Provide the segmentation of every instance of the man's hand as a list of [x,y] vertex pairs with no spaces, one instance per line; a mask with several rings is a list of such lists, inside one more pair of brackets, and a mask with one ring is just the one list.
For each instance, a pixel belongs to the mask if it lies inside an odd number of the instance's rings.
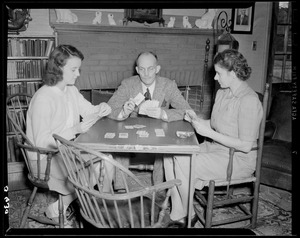
[[101,117],[104,117],[110,114],[112,110],[110,106],[106,103],[103,102],[99,104],[99,111],[98,115]]
[[124,103],[123,110],[123,115],[126,116],[130,115],[133,111],[135,107],[135,103],[133,98],[130,98],[129,100]]
[[162,115],[162,111],[164,111],[159,107],[150,107],[146,108],[146,115],[153,118],[160,119],[161,119]]

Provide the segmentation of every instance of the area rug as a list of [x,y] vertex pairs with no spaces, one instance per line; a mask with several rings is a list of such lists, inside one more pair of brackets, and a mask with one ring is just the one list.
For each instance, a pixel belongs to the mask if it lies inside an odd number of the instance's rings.
[[[258,218],[257,228],[252,231],[257,235],[264,235],[277,236],[282,235],[287,236],[292,235],[291,227],[292,225],[292,213],[289,211],[285,211],[276,206],[268,201],[260,199],[259,203]],[[31,190],[20,190],[22,191],[9,192],[10,205],[9,214],[9,228],[18,228],[21,220],[23,210],[25,209],[25,205],[30,194]],[[45,209],[49,203],[54,202],[57,198],[55,194],[50,192],[46,193],[46,194],[38,192],[36,199],[31,212],[36,215],[43,215]],[[34,221],[30,220],[26,223],[26,228],[55,228],[55,226],[49,225],[44,225]],[[218,211],[217,217],[231,216],[235,211],[231,210],[224,210],[226,209]],[[75,215],[69,221],[74,228],[78,228],[79,226]],[[233,225],[227,226],[229,228],[237,228],[246,225],[245,223],[241,224],[237,223]],[[194,228],[202,228],[198,221]],[[222,228],[227,228],[225,226]]]
[[[258,210],[258,214],[257,227],[251,230],[257,235],[283,235],[287,236],[292,235],[291,227],[292,225],[292,216],[291,212],[288,212],[281,209],[268,201],[264,200],[260,197]],[[218,218],[215,220],[219,220],[232,217],[235,214],[242,212],[238,209],[231,208],[223,209],[225,208],[220,208],[213,214],[213,218]],[[237,228],[246,227],[250,225],[250,220],[246,221],[243,221],[225,225],[222,225],[214,229],[223,228],[231,228],[229,229]],[[199,221],[195,224],[195,228],[203,228],[203,226]]]
[[[258,214],[257,227],[251,231],[260,237],[265,235],[272,236],[288,236],[292,235],[292,211],[288,209],[282,209],[288,206],[282,206],[282,202],[278,200],[278,191],[270,193],[270,190],[262,186],[259,203]],[[22,215],[31,192],[31,190],[21,190],[19,191],[15,191],[9,192],[10,205],[9,212],[9,229],[19,228]],[[38,192],[31,211],[35,215],[39,215],[43,216],[46,208],[49,204],[57,200],[57,194],[50,191],[46,193]],[[80,228],[78,219],[77,221],[76,211],[73,210],[78,210],[77,203],[73,203],[71,211],[68,211],[72,214],[69,216],[68,223],[74,228]],[[52,229],[57,227],[50,225],[41,224],[29,219],[26,224],[26,228],[37,228]],[[219,209],[219,211],[215,214],[218,218],[229,217],[236,213],[238,209]],[[238,228],[247,226],[250,221],[243,221],[243,222],[220,226],[220,228]],[[151,183],[152,177],[146,173],[139,176],[143,183],[149,185],[149,180]],[[199,221],[195,224],[194,229],[203,228]],[[132,187],[135,187],[135,183],[132,183]]]

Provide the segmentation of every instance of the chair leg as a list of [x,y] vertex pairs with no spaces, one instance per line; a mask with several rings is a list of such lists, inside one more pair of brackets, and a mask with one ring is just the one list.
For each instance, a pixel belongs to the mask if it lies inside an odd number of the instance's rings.
[[36,187],[34,187],[34,188],[27,203],[27,206],[22,217],[21,224],[20,223],[20,228],[24,228],[28,217],[30,211],[36,194],[38,188]]
[[251,227],[253,230],[256,226],[257,222],[258,209],[259,195],[259,185],[256,185],[255,183],[254,193],[254,197],[252,203],[252,212]]
[[211,228],[212,224],[213,208],[214,191],[215,187],[215,183],[214,181],[210,181],[209,184],[208,198],[207,202],[206,213],[205,228]]
[[64,220],[63,207],[63,203],[62,196],[60,193],[59,196],[58,206],[59,214],[59,226],[60,228],[64,228]]

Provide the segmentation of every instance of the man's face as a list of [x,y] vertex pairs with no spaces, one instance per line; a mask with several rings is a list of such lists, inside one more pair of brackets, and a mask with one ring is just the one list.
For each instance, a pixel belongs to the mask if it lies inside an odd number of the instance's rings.
[[241,11],[241,15],[245,15],[246,11],[247,10],[243,9]]
[[160,66],[158,65],[157,64],[156,58],[151,54],[147,54],[145,55],[141,55],[138,60],[136,68],[136,70],[140,77],[142,81],[146,86],[150,86],[155,80],[156,75],[159,71],[160,70]]

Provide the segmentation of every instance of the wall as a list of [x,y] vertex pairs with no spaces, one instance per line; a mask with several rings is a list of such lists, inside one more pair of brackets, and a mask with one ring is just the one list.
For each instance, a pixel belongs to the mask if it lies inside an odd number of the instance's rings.
[[[265,84],[267,77],[267,73],[269,46],[271,22],[272,6],[272,2],[256,2],[255,5],[254,19],[253,28],[253,32],[251,35],[235,34],[232,35],[239,41],[239,50],[247,59],[249,64],[252,68],[252,74],[250,80],[248,81],[251,87],[256,91],[263,92]],[[257,42],[257,47],[256,51],[252,50],[252,44],[253,40]]]
[[[240,47],[240,51],[247,57],[249,65],[252,67],[253,71],[251,79],[249,81],[250,86],[256,91],[263,92],[264,85],[266,80],[268,53],[269,44],[271,8],[272,2],[256,2],[255,5],[254,19],[253,34],[250,35],[234,34],[234,37],[239,41]],[[31,9],[31,15],[33,19],[30,23],[28,28],[25,34],[52,34],[53,32],[49,25],[49,13],[48,9]],[[205,9],[165,9],[162,11],[169,15],[174,15],[176,18],[176,24],[181,25],[181,15],[187,15],[191,16],[193,20],[203,15]],[[105,13],[113,11],[117,14],[123,14],[123,9],[104,9]],[[257,40],[257,51],[252,51],[252,42]],[[224,9],[230,14],[231,10],[229,9]],[[84,9],[87,10],[95,11],[95,9]],[[164,18],[168,23],[168,17]],[[118,24],[121,18],[117,20]],[[107,21],[106,18],[103,19]]]
[[[99,89],[104,90],[117,88],[123,79],[132,76],[135,72],[135,60],[138,54],[143,51],[152,51],[157,54],[161,68],[159,75],[175,80],[178,86],[203,86],[203,91],[200,89],[199,101],[194,96],[193,100],[189,100],[190,104],[196,112],[203,114],[207,117],[210,115],[211,105],[211,94],[209,85],[210,79],[203,80],[203,76],[205,57],[207,57],[207,69],[211,68],[213,55],[213,48],[206,47],[206,43],[213,42],[213,30],[180,30],[155,28],[151,29],[138,27],[126,27],[108,26],[104,27],[81,25],[59,24],[52,24],[58,35],[58,40],[59,44],[71,44],[82,51],[85,56],[82,66],[82,72],[79,79],[76,82],[76,86],[80,89]],[[200,108],[200,100],[203,102]]]

